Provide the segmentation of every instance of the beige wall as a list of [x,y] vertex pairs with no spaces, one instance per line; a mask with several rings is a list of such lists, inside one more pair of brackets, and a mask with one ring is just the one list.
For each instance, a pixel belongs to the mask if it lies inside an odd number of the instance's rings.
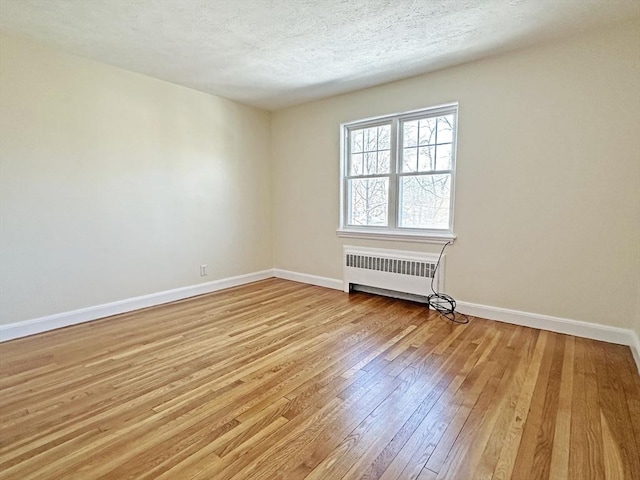
[[[0,37],[0,200],[1,228],[0,319],[5,324],[256,271],[272,267],[269,113],[233,102],[80,58],[12,37]],[[199,277],[199,264],[208,264],[209,276]]]
[[339,218],[339,123],[459,100],[459,127],[454,229],[458,239],[448,252],[446,290],[459,300],[634,329],[640,333],[640,41],[640,26],[637,22],[401,81],[279,111],[272,118],[274,162],[274,252],[276,268],[341,279],[341,253],[343,243],[436,252],[438,245],[347,240],[336,237]]
[[[460,104],[455,230],[458,238],[448,255],[446,290],[460,300],[635,329],[640,332],[640,58],[640,25],[634,23],[276,112],[270,117],[266,112],[63,53],[9,36],[0,39],[0,323],[9,323],[275,267],[340,279],[342,244],[350,244],[438,252],[436,245],[339,239],[335,233],[338,223],[339,123],[459,100]],[[198,266],[209,264],[209,277],[199,277]]]

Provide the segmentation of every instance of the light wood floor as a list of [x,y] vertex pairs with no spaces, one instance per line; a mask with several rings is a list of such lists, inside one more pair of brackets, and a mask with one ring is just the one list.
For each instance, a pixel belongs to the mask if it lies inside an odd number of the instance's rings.
[[364,294],[345,293],[274,279],[218,293],[0,344],[0,479],[252,479],[511,479],[640,479],[640,382],[629,348],[474,318],[469,325],[454,325],[418,305]]

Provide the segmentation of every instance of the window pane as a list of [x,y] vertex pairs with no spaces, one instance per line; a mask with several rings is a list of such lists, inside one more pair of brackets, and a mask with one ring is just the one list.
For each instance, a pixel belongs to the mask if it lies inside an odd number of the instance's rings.
[[438,130],[438,134],[437,143],[451,143],[453,140],[452,136],[453,130],[453,115],[447,115],[445,116],[438,117],[438,124],[437,126]]
[[437,145],[436,164],[436,170],[451,170],[451,163],[452,145],[450,144]]
[[402,172],[415,172],[417,168],[417,160],[418,148],[404,148],[403,151],[402,168]]
[[451,177],[450,173],[440,175],[421,175],[401,177],[400,186],[400,194],[399,223],[400,227],[409,228],[449,229]]
[[390,125],[386,125],[378,127],[378,150],[390,150]]
[[388,222],[388,194],[389,178],[370,178],[368,179],[352,179],[348,180],[349,200],[350,208],[348,222],[351,225],[386,226]]
[[431,146],[432,147],[421,147],[419,150],[418,167],[419,171],[429,171],[434,169],[435,161],[435,147]]
[[370,128],[364,129],[364,151],[366,152],[377,151],[377,127]]
[[420,145],[432,145],[436,143],[436,118],[427,118],[419,121],[419,141]]
[[388,150],[386,151],[382,151],[378,152],[378,165],[377,174],[385,174],[390,173],[390,151]]
[[369,175],[371,174],[375,174],[377,169],[377,154],[376,152],[372,152],[370,153],[365,153],[365,174]]
[[363,130],[356,130],[351,132],[351,152],[354,153],[363,152]]
[[417,120],[413,121],[407,121],[402,124],[403,138],[403,147],[412,147],[417,146],[418,138],[418,123],[420,123]]
[[358,154],[352,154],[351,156],[350,171],[350,175],[364,175],[363,160],[363,153]]

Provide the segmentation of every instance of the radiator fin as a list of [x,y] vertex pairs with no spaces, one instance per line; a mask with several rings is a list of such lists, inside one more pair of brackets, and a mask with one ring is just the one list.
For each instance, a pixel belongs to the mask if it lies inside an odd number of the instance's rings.
[[421,277],[432,278],[435,272],[436,264],[431,262],[419,261],[405,260],[365,255],[351,254],[346,254],[346,266],[348,267],[378,271],[403,275],[407,275]]

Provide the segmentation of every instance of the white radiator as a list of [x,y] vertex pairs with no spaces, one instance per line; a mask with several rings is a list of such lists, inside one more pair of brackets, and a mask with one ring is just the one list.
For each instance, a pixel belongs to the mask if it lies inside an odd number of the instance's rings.
[[369,248],[349,246],[344,246],[343,253],[343,269],[344,291],[348,292],[359,287],[371,287],[392,292],[423,296],[431,294],[431,281],[435,271],[434,287],[437,291],[443,291],[444,287],[445,255],[443,255],[436,273],[438,254]]

